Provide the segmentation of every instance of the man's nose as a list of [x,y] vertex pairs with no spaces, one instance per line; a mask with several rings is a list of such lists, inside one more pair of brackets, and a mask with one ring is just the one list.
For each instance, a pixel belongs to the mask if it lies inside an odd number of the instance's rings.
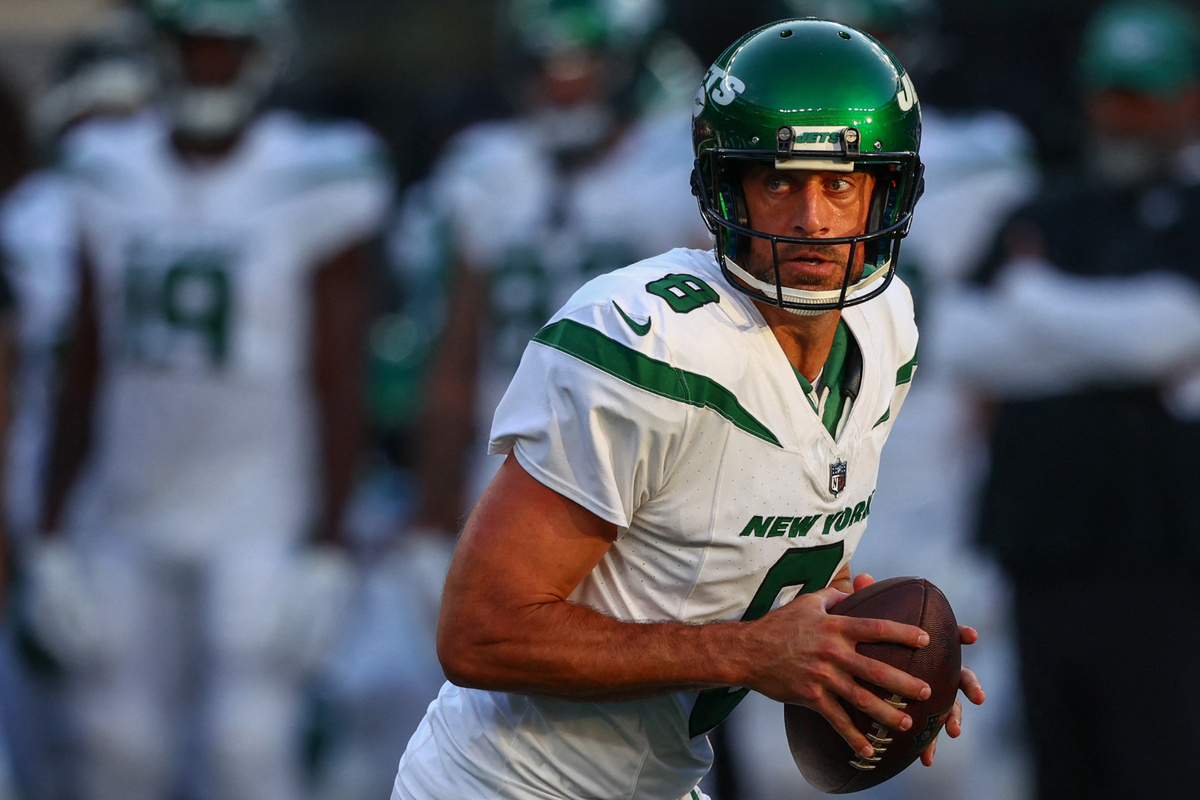
[[811,180],[803,184],[800,191],[796,193],[791,222],[796,234],[808,238],[817,238],[828,236],[830,221],[830,206],[820,187]]

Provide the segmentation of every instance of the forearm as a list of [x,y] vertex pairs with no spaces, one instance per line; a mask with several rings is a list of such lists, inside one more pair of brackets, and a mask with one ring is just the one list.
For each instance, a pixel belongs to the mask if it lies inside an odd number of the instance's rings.
[[444,609],[439,629],[439,652],[450,681],[475,688],[550,696],[564,699],[598,701],[627,700],[671,691],[737,685],[748,679],[754,659],[755,639],[750,624],[738,622],[691,624],[675,622],[628,622],[616,620],[592,609],[562,600],[552,600],[519,610],[501,630],[491,630],[485,621],[455,616],[454,609]]
[[419,499],[414,522],[416,526],[455,532],[461,529],[469,451],[476,438],[476,407],[480,327],[486,312],[486,282],[464,264],[458,264],[453,293],[448,304],[448,316],[427,378],[424,402],[418,433],[416,471]]
[[86,264],[81,266],[80,290],[73,333],[65,361],[59,370],[42,491],[39,524],[44,533],[53,533],[58,529],[67,499],[85,460],[90,446],[94,401],[100,374],[99,331],[94,307],[91,273]]
[[341,518],[355,484],[356,476],[366,439],[367,420],[361,390],[364,379],[363,365],[369,304],[366,294],[367,255],[365,244],[347,250],[322,266],[316,274],[314,286],[314,330],[312,360],[313,386],[318,408],[318,437],[320,445],[322,485],[322,507],[316,535],[323,543],[339,542]]
[[322,494],[323,502],[316,537],[320,543],[339,543],[342,518],[354,486],[365,439],[366,423],[357,392],[346,392],[346,397],[324,396],[322,404],[320,434],[322,457]]

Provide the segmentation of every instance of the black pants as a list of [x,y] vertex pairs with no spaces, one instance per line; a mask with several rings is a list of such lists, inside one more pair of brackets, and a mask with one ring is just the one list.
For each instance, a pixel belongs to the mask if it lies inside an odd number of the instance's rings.
[[1200,576],[1159,563],[1148,570],[1117,565],[1078,575],[1059,575],[1051,579],[1014,577],[1015,611],[1028,730],[1035,757],[1037,800],[1173,800],[1200,799],[1200,774],[1192,748],[1200,718]]

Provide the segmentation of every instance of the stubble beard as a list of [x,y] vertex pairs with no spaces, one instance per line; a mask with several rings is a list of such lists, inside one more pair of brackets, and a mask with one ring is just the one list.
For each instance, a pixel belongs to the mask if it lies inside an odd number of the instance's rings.
[[[801,245],[784,243],[778,246],[778,257],[781,265],[800,252],[816,256],[836,264],[839,268],[830,275],[824,276],[801,272],[786,279],[785,288],[837,291],[842,287],[852,245]],[[769,284],[776,283],[776,270],[769,242],[764,240],[765,247],[757,251],[752,248],[743,268],[756,278]],[[851,285],[862,277],[864,265],[860,257],[863,245],[856,247],[856,266],[852,269]]]

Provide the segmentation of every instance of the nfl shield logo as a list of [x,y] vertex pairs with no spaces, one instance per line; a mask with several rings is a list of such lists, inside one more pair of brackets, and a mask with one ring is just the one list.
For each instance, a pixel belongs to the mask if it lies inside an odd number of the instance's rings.
[[830,465],[830,476],[829,487],[832,494],[836,497],[846,487],[847,467],[847,463],[839,459],[834,462]]

